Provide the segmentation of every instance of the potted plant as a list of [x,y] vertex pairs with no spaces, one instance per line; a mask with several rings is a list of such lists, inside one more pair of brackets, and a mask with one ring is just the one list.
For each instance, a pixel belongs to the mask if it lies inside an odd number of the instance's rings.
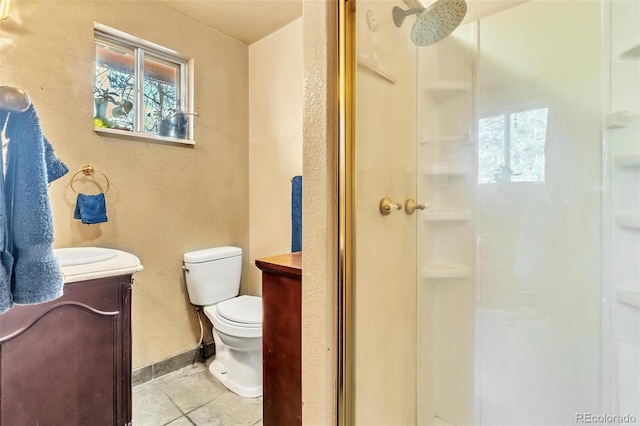
[[[129,118],[129,114],[133,108],[133,103],[129,100],[118,103],[112,110],[112,116],[116,121],[115,126],[113,127],[123,130],[133,130],[133,122]],[[124,121],[124,125],[120,123]]]
[[114,92],[110,92],[108,88],[107,89],[95,87],[94,90],[94,97],[95,111],[94,122],[101,121],[103,125],[98,125],[95,127],[113,127],[107,117],[107,107],[109,102],[116,103],[114,96],[118,94]]
[[172,108],[168,110],[166,115],[163,114],[157,125],[159,136],[168,136],[183,139],[187,138],[188,128],[188,116],[191,115],[197,116],[197,114],[179,111]]
[[115,92],[109,91],[109,89],[94,87],[94,101],[95,107],[94,126],[111,128],[116,127],[125,130],[131,130],[132,123],[127,123],[124,127],[116,125],[107,118],[107,108],[109,103],[113,103],[115,106],[112,110],[112,117],[116,119],[116,121],[122,120],[126,120],[130,111],[133,109],[133,103],[130,101],[117,102],[114,96],[120,96]]

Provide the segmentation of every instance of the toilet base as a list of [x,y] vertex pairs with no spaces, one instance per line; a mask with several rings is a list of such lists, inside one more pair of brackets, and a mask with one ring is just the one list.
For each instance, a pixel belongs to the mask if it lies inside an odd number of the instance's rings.
[[[216,356],[209,366],[210,373],[228,389],[241,397],[254,398],[261,396],[263,392],[262,379],[262,337],[239,337],[221,332],[215,327],[216,319],[215,314],[213,318],[209,317],[213,324],[212,332],[216,348]],[[205,313],[210,314],[205,307]]]
[[254,398],[262,396],[263,391],[262,386],[257,386],[251,387],[239,385],[232,380],[231,376],[229,376],[227,367],[223,364],[225,363],[215,359],[209,366],[209,372],[228,389],[240,396],[247,398]]

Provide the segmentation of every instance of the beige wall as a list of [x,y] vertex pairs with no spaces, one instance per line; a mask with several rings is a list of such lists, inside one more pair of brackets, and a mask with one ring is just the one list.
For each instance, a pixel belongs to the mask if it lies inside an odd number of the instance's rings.
[[[250,193],[250,265],[258,258],[291,252],[291,177],[302,174],[303,64],[302,17],[249,46],[249,105],[250,125],[249,129]],[[251,284],[247,291],[261,295],[260,272],[257,267],[249,267],[249,276]]]
[[[11,18],[0,23],[0,83],[21,87],[29,93],[39,113],[44,132],[72,172],[89,162],[109,177],[112,186],[107,195],[109,223],[87,226],[73,219],[75,196],[68,186],[70,174],[52,184],[49,191],[55,220],[55,246],[104,246],[126,250],[140,257],[146,270],[136,275],[133,293],[133,344],[134,366],[145,365],[196,347],[199,333],[194,311],[189,302],[181,271],[182,254],[186,251],[218,245],[238,245],[247,252],[249,247],[248,98],[248,47],[154,1],[97,2],[21,0],[12,3]],[[92,125],[93,55],[93,25],[96,21],[178,51],[195,60],[195,105],[201,116],[195,120],[195,148],[103,137],[94,133]]]
[[302,379],[303,423],[307,425],[326,425],[335,424],[336,414],[336,368],[335,321],[337,261],[336,238],[337,233],[336,206],[337,87],[336,82],[337,68],[337,29],[336,25],[337,1],[308,0],[303,2],[304,68],[304,113],[303,130],[304,134],[303,193],[303,253],[302,324]]

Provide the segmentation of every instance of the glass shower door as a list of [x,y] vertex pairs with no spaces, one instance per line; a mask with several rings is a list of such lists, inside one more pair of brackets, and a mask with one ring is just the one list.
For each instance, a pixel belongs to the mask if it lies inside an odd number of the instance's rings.
[[478,19],[479,42],[476,87],[477,158],[476,249],[475,366],[476,419],[479,424],[538,425],[575,424],[577,412],[600,412],[601,345],[602,245],[602,145],[601,4],[595,1],[575,2],[530,1],[506,9],[495,11]]
[[[404,206],[406,199],[415,199],[416,187],[416,125],[416,51],[406,31],[399,31],[392,23],[391,7],[402,2],[376,1],[350,2],[355,7],[356,67],[355,187],[355,277],[353,301],[353,343],[354,423],[363,425],[386,424],[415,424],[416,414],[416,244],[415,215],[407,215]],[[387,197],[393,205],[388,215],[382,214],[379,203]]]
[[[353,326],[353,420],[358,425],[566,425],[586,422],[586,415],[629,416],[640,422],[640,341],[640,243],[638,219],[640,208],[639,144],[640,78],[640,2],[561,1],[469,2],[466,20],[449,36],[431,46],[417,47],[410,41],[414,16],[408,15],[400,27],[393,22],[393,7],[405,10],[422,6],[415,1],[359,1],[349,3],[355,8],[355,156]],[[414,199],[424,210],[408,211],[406,202]],[[387,197],[387,210],[379,205]]]

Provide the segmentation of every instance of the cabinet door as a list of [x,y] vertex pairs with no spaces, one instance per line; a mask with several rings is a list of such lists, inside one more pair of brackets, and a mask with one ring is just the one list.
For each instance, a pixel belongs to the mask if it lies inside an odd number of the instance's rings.
[[0,424],[28,426],[33,425],[61,426],[82,425],[120,425],[130,423],[130,327],[129,320],[130,280],[112,278],[65,285],[65,296],[52,302],[29,306],[16,306],[0,317]]
[[101,313],[76,304],[65,304],[57,307],[40,317],[25,330],[13,338],[3,343],[1,347],[1,423],[8,425],[111,425],[115,424],[115,400],[116,354],[113,342],[116,331],[116,313]]
[[301,284],[299,277],[294,278],[282,275],[263,273],[263,397],[263,421],[265,426],[290,425],[301,425],[302,406],[301,397]]

